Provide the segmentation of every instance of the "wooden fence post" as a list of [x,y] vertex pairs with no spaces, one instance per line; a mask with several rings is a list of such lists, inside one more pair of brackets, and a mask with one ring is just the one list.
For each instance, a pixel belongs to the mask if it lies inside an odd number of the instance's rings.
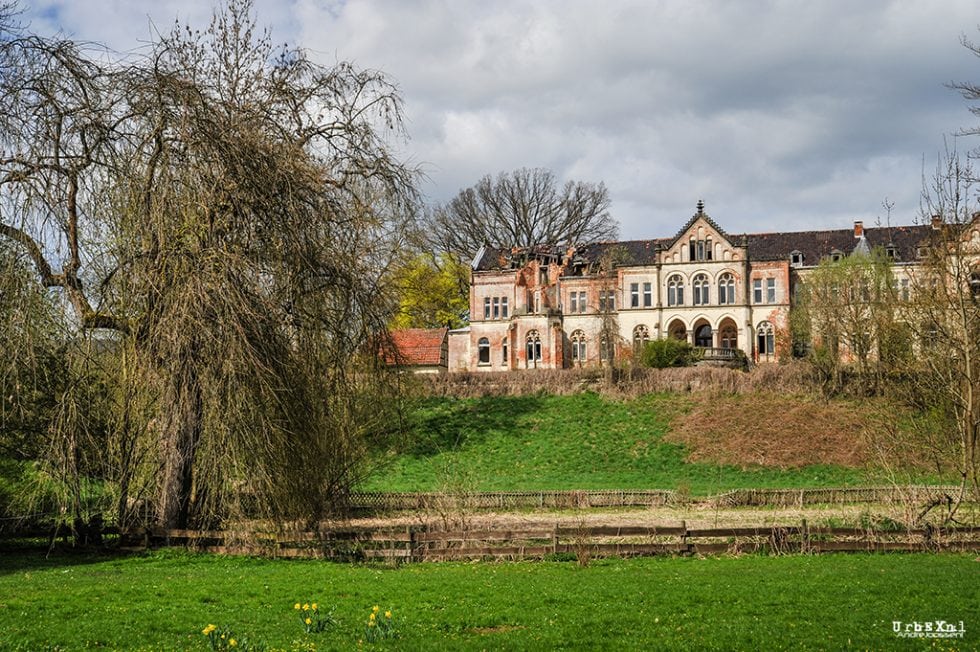
[[559,524],[560,523],[556,522],[554,527],[552,540],[552,544],[553,554],[558,554],[559,536]]

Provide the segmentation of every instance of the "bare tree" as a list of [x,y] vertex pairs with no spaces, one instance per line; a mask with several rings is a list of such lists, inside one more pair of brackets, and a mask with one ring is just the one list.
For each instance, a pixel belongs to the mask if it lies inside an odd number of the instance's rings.
[[383,75],[342,63],[327,69],[315,64],[300,50],[274,48],[268,34],[257,31],[248,0],[231,0],[202,33],[180,25],[156,40],[148,56],[133,62],[90,58],[76,44],[30,36],[6,41],[2,97],[3,142],[0,157],[0,233],[31,259],[42,284],[64,291],[80,327],[116,333],[104,338],[133,356],[125,367],[137,389],[116,408],[150,416],[130,424],[146,433],[140,458],[154,478],[158,522],[167,527],[209,523],[230,513],[244,496],[272,515],[317,518],[343,498],[355,476],[366,442],[389,431],[397,386],[387,381],[371,343],[384,331],[393,301],[382,281],[415,204],[414,172],[390,156],[386,134],[401,130],[400,97]]
[[947,149],[939,158],[935,172],[924,184],[921,207],[922,218],[933,226],[926,248],[922,250],[923,262],[912,278],[912,299],[903,310],[905,322],[919,333],[918,364],[912,377],[915,404],[932,412],[945,424],[928,439],[930,457],[937,459],[940,468],[954,471],[960,480],[960,491],[949,507],[949,519],[968,494],[980,499],[979,465],[977,446],[980,433],[980,215],[976,201],[975,175],[969,165],[954,151]]
[[473,186],[462,191],[445,206],[437,207],[431,218],[429,226],[430,242],[435,249],[451,253],[461,260],[471,260],[482,245],[488,244],[500,247],[528,247],[539,244],[560,245],[579,245],[616,238],[617,225],[609,213],[610,200],[605,184],[569,181],[560,187],[552,172],[539,168],[531,169],[523,168],[509,173],[501,173],[495,179],[487,175]]

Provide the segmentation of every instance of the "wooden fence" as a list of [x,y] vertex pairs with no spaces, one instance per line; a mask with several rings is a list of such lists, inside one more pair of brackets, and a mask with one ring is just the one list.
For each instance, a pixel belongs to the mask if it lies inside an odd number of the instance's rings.
[[130,549],[175,546],[216,553],[349,560],[391,560],[405,562],[484,559],[587,558],[611,556],[688,555],[736,553],[761,551],[775,554],[794,553],[900,551],[916,552],[980,550],[980,527],[948,529],[927,528],[886,530],[810,526],[804,521],[797,525],[750,527],[690,528],[684,523],[669,525],[566,526],[553,523],[525,524],[515,528],[432,530],[420,527],[394,528],[351,528],[309,532],[287,532],[275,533],[172,530],[144,530],[121,535],[121,545]]
[[802,489],[738,489],[711,496],[693,497],[670,490],[538,491],[514,491],[454,493],[422,492],[415,493],[371,492],[353,493],[350,497],[351,509],[363,511],[392,511],[409,510],[435,511],[457,509],[482,509],[491,510],[553,508],[587,508],[665,506],[693,503],[716,507],[762,506],[798,506],[824,504],[901,503],[907,502],[923,503],[938,499],[945,495],[955,495],[959,487],[923,485],[919,486],[857,487]]

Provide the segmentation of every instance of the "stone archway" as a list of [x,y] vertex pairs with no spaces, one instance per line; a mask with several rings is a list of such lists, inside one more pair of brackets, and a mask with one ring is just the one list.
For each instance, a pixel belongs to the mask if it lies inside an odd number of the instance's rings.
[[718,347],[724,349],[738,349],[738,330],[734,321],[730,318],[726,318],[721,321],[718,330]]
[[669,324],[667,332],[669,337],[687,342],[688,339],[686,326],[683,321],[679,319],[675,319]]
[[705,320],[699,320],[694,327],[694,342],[695,346],[705,348],[711,348],[714,346],[713,331],[710,324]]

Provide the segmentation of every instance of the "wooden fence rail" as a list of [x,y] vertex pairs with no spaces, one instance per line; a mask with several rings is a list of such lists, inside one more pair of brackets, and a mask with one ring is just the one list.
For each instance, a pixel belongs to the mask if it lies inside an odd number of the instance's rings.
[[980,550],[980,527],[947,529],[927,528],[890,530],[874,530],[862,528],[813,527],[804,522],[785,526],[690,528],[684,523],[678,525],[568,526],[543,523],[528,524],[520,527],[468,529],[441,531],[418,527],[396,528],[350,528],[316,532],[233,532],[173,530],[143,530],[121,534],[123,547],[133,548],[179,546],[198,550],[230,554],[358,560],[384,559],[407,562],[448,560],[545,558],[552,556],[583,557],[710,554],[762,551],[779,554],[842,551],[949,551]]
[[798,506],[820,504],[842,504],[924,502],[955,494],[959,488],[952,486],[905,486],[786,489],[738,489],[711,496],[693,497],[670,490],[529,491],[472,492],[462,493],[418,492],[356,492],[350,495],[350,505],[354,510],[377,511],[421,510],[432,511],[463,509],[580,508],[667,506],[689,503],[705,504],[714,507],[763,506]]

